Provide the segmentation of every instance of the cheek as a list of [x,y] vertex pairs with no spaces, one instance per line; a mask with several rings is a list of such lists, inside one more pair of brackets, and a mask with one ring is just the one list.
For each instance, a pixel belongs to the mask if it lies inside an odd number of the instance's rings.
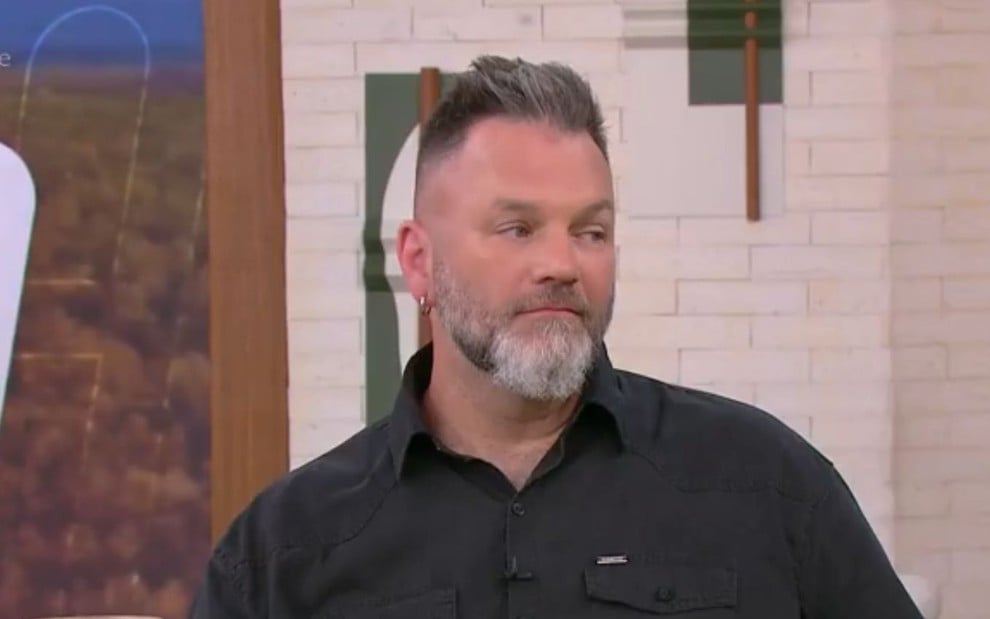
[[526,264],[516,256],[507,256],[502,258],[489,261],[480,269],[475,272],[479,273],[474,280],[474,284],[477,290],[493,303],[505,305],[518,295],[520,290],[525,290],[526,285],[529,281],[529,271]]
[[469,295],[477,309],[490,314],[500,314],[512,306],[517,300],[519,290],[517,281],[512,278],[512,274],[508,269],[495,267],[475,271],[476,275],[468,275],[461,282],[464,289]]
[[613,292],[613,286],[615,279],[615,265],[614,260],[609,260],[605,261],[596,261],[595,263],[587,265],[583,270],[582,279],[583,286],[591,302],[604,303]]

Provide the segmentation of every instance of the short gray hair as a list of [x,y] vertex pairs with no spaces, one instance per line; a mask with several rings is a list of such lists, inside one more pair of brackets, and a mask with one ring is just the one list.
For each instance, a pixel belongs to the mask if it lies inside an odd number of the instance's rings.
[[607,139],[601,109],[588,82],[570,67],[554,62],[535,64],[518,58],[512,59],[484,54],[473,61],[469,70],[458,75],[452,88],[442,97],[421,129],[417,166],[417,178],[426,164],[454,150],[463,142],[470,127],[476,122],[485,118],[499,116],[524,120],[543,121],[564,132],[587,132],[608,161]]

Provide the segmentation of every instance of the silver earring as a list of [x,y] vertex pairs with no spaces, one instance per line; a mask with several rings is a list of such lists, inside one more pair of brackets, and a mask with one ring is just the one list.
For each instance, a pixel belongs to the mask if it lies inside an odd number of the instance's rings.
[[428,302],[425,295],[420,297],[418,301],[420,310],[422,316],[428,316],[432,308]]

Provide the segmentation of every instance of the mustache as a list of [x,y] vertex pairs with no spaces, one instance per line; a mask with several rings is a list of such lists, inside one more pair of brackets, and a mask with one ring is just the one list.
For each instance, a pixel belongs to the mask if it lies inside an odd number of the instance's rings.
[[589,310],[589,304],[586,298],[573,288],[555,288],[543,292],[519,302],[514,309],[515,313],[520,313],[548,307],[566,309],[582,316],[586,315]]

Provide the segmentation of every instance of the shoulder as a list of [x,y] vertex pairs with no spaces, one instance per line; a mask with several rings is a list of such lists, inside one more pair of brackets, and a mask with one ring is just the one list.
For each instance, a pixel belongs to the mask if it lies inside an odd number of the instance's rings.
[[341,543],[359,534],[383,502],[394,483],[389,452],[387,448],[387,420],[361,430],[328,452],[280,477],[257,494],[232,522],[216,548],[216,555],[231,567],[241,563],[259,564],[277,560],[282,556],[312,551]]
[[642,433],[638,442],[643,455],[650,459],[660,471],[682,488],[698,490],[717,487],[724,490],[748,490],[773,489],[788,497],[807,502],[816,502],[825,491],[833,470],[832,462],[807,440],[769,411],[711,392],[663,382],[631,372],[620,371],[620,380],[629,405]]

